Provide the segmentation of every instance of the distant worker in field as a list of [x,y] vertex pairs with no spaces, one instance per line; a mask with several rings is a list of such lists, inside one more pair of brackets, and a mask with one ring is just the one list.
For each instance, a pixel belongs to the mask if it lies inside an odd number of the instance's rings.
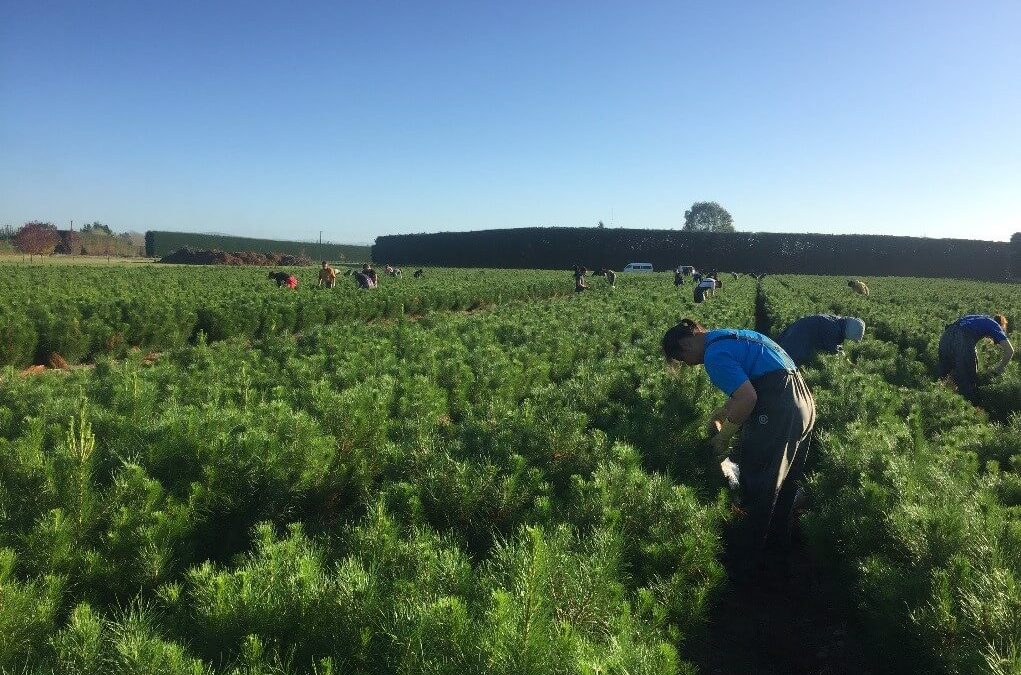
[[607,268],[601,268],[593,273],[593,276],[603,276],[607,281],[611,287],[615,286],[616,273],[612,270]]
[[675,287],[684,285],[684,280],[685,276],[679,267],[674,271],[674,281]]
[[274,272],[270,271],[267,278],[275,280],[278,288],[281,287],[286,286],[292,289],[296,288],[298,284],[297,278],[292,274],[281,271]]
[[694,291],[694,303],[702,303],[706,297],[715,297],[716,281],[712,276],[706,276],[699,281],[695,286]]
[[859,342],[864,338],[865,324],[862,319],[855,317],[846,317],[824,314],[803,317],[790,324],[781,334],[776,341],[799,367],[811,361],[816,352],[824,352],[834,354],[841,350],[844,341],[849,340]]
[[1003,314],[991,315],[968,315],[960,318],[946,327],[939,342],[937,377],[941,380],[951,377],[961,395],[973,403],[977,403],[977,352],[976,347],[979,341],[987,338],[992,340],[1001,351],[1001,360],[992,373],[996,376],[1002,375],[1014,355],[1014,350],[1010,341],[1006,334],[1007,320]]
[[579,293],[589,288],[585,283],[585,276],[588,270],[584,267],[576,266],[574,271],[575,287],[575,292]]
[[376,272],[369,263],[364,263],[362,269],[362,274],[369,278],[372,284],[371,287],[376,287],[378,283],[377,275]]
[[424,270],[420,268],[414,272],[413,277],[417,279],[420,278],[424,277]]
[[723,285],[719,277],[719,273],[714,270],[709,276],[716,281],[716,289],[722,289]]
[[318,275],[318,287],[322,288],[323,287],[331,289],[335,287],[337,275],[337,271],[324,260]]
[[729,459],[731,439],[740,431],[739,451],[734,453],[739,467],[738,483],[745,517],[738,525],[738,535],[730,572],[735,581],[756,583],[766,573],[783,577],[789,573],[789,547],[798,483],[803,477],[810,436],[815,420],[815,403],[811,392],[790,357],[774,341],[755,331],[724,328],[710,331],[694,320],[684,319],[663,334],[661,347],[666,360],[694,366],[702,364],[711,382],[729,397],[725,405],[713,412],[707,426],[715,464]]
[[867,297],[870,295],[869,289],[865,283],[859,280],[848,280],[848,286],[855,292],[859,294],[863,295]]
[[356,271],[353,275],[357,287],[361,289],[371,289],[376,287],[376,281],[363,271]]

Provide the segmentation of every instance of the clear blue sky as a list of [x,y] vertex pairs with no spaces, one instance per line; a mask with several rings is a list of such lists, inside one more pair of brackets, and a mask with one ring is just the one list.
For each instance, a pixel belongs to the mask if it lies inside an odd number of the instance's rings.
[[174,229],[278,237],[368,242],[379,234],[546,225],[677,228],[693,200],[717,200],[732,212],[738,230],[856,232],[1005,239],[1021,228],[1021,2],[807,2],[793,3],[565,2],[51,2],[0,2],[0,224],[101,220],[117,230]]

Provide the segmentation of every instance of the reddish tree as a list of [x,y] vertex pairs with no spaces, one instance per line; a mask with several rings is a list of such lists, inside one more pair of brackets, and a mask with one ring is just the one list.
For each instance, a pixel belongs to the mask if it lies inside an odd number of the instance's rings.
[[14,238],[14,245],[20,251],[32,255],[48,255],[52,253],[60,241],[60,236],[55,226],[51,223],[45,223],[37,221],[31,221],[20,228]]

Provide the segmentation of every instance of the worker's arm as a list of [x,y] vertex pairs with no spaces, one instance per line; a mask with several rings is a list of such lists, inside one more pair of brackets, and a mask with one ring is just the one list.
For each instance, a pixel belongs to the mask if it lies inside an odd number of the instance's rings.
[[738,389],[734,391],[730,398],[724,406],[725,418],[735,424],[739,426],[749,417],[754,409],[757,402],[757,393],[750,380],[746,380]]
[[731,396],[723,408],[717,411],[714,417],[718,415],[722,418],[712,423],[718,433],[710,440],[716,459],[721,461],[728,454],[730,442],[742,423],[748,418],[755,407],[757,400],[757,394],[750,381],[746,380]]
[[1001,350],[1001,360],[994,372],[997,376],[1003,373],[1014,355],[1014,350],[1009,339],[1005,339],[996,345]]

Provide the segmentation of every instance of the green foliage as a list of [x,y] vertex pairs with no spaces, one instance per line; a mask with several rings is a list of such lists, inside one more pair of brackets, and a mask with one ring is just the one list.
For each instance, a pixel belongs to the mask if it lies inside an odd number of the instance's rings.
[[839,356],[821,356],[807,377],[816,395],[819,434],[810,491],[814,505],[806,520],[809,539],[819,556],[835,568],[868,638],[884,656],[882,666],[894,672],[999,673],[1016,672],[1021,641],[1021,538],[1021,510],[1017,509],[1021,445],[1016,400],[1005,383],[983,388],[984,399],[999,420],[1016,414],[1009,424],[989,424],[987,415],[932,379],[935,351],[944,326],[961,315],[985,310],[1017,311],[1015,287],[905,280],[869,280],[870,298],[851,295],[840,279],[765,279],[763,300],[768,318],[776,332],[803,314],[824,311],[863,317],[868,327],[865,341],[848,349],[849,361]]
[[371,260],[371,247],[365,246],[310,242],[280,241],[223,235],[160,231],[147,231],[145,235],[146,255],[150,257],[161,257],[181,248],[188,247],[199,249],[230,251],[249,251],[261,253],[283,253],[337,261],[362,262]]
[[0,553],[0,669],[6,671],[16,671],[38,659],[45,651],[47,636],[54,631],[63,583],[58,577],[48,575],[25,582],[20,581],[14,576],[15,552],[8,548],[1,548]]
[[620,270],[631,261],[649,262],[658,270],[670,270],[683,263],[699,268],[775,274],[801,274],[938,277],[1000,281],[1010,280],[1011,248],[1007,242],[872,235],[847,235],[753,232],[715,232],[610,228],[537,227],[420,234],[378,236],[373,247],[373,259],[393,264],[534,269],[566,269],[579,264],[592,269],[609,268]]
[[1014,279],[1021,279],[1021,232],[1015,232],[1010,239],[1011,275]]
[[0,337],[8,338],[0,344],[0,365],[26,366],[35,363],[46,364],[54,351],[73,364],[103,356],[122,357],[129,349],[166,350],[192,344],[201,331],[210,342],[234,337],[261,338],[356,320],[388,320],[440,310],[470,310],[516,300],[541,299],[569,294],[573,287],[566,275],[538,272],[502,274],[433,270],[423,279],[381,277],[379,289],[359,291],[347,277],[340,276],[337,289],[316,289],[316,268],[293,270],[301,282],[297,291],[281,290],[266,278],[264,269],[185,267],[76,267],[59,277],[49,268],[29,269],[0,264],[0,293],[7,301],[0,311]]
[[688,231],[715,232],[734,232],[733,219],[730,213],[717,202],[695,202],[684,214],[684,223],[683,230]]
[[[626,277],[575,296],[566,274],[433,271],[415,285],[387,278],[376,292],[278,292],[252,271],[159,269],[82,272],[94,285],[76,285],[22,268],[0,279],[13,292],[0,324],[20,354],[62,349],[84,360],[100,355],[95,367],[22,378],[7,367],[0,380],[0,669],[31,672],[408,673],[693,672],[683,659],[690,640],[704,631],[723,578],[719,546],[731,511],[718,475],[707,466],[702,424],[723,398],[700,369],[665,370],[657,343],[664,329],[685,315],[715,326],[746,327],[765,319],[775,333],[800,315],[829,310],[866,317],[868,337],[842,355],[822,355],[806,370],[818,411],[804,530],[816,560],[835,575],[880,666],[899,672],[1015,673],[1021,648],[1021,420],[1004,380],[986,385],[987,411],[979,411],[931,378],[932,326],[980,299],[1014,314],[1013,287],[870,280],[872,298],[850,297],[842,279],[796,278],[739,279],[699,307],[665,275]],[[167,351],[153,363],[128,348],[137,342]]]
[[[656,353],[658,336],[677,312],[694,311],[689,298],[678,299],[664,277],[630,279],[574,298],[564,274],[508,274],[499,288],[488,286],[486,273],[433,271],[417,286],[392,284],[393,295],[354,294],[367,314],[344,318],[344,293],[321,292],[322,305],[260,285],[237,286],[241,304],[260,308],[260,323],[244,325],[243,313],[189,314],[185,293],[147,304],[127,293],[114,312],[84,290],[58,312],[42,304],[32,311],[50,327],[73,315],[82,329],[55,339],[92,348],[96,326],[120,325],[128,340],[156,340],[161,330],[144,337],[123,312],[185,335],[174,319],[202,327],[196,340],[179,342],[153,364],[127,351],[123,361],[100,360],[94,368],[22,378],[7,369],[0,392],[0,545],[11,551],[9,585],[39,609],[38,619],[12,614],[10,634],[24,636],[12,666],[47,672],[432,672],[691,672],[680,656],[685,640],[706,622],[709,598],[723,580],[717,556],[724,510],[699,461],[670,459],[672,454],[698,454],[693,416],[714,402],[693,400],[709,391],[704,373],[669,380]],[[748,325],[754,289],[748,282],[707,309],[729,324]],[[375,296],[431,311],[419,320],[370,321]],[[158,270],[160,285],[194,289],[172,269]],[[215,270],[203,282],[246,280],[246,275]],[[670,417],[669,432],[659,439],[651,416]],[[676,478],[647,473],[651,466],[670,467]],[[479,303],[492,306],[485,311],[447,313]]]

